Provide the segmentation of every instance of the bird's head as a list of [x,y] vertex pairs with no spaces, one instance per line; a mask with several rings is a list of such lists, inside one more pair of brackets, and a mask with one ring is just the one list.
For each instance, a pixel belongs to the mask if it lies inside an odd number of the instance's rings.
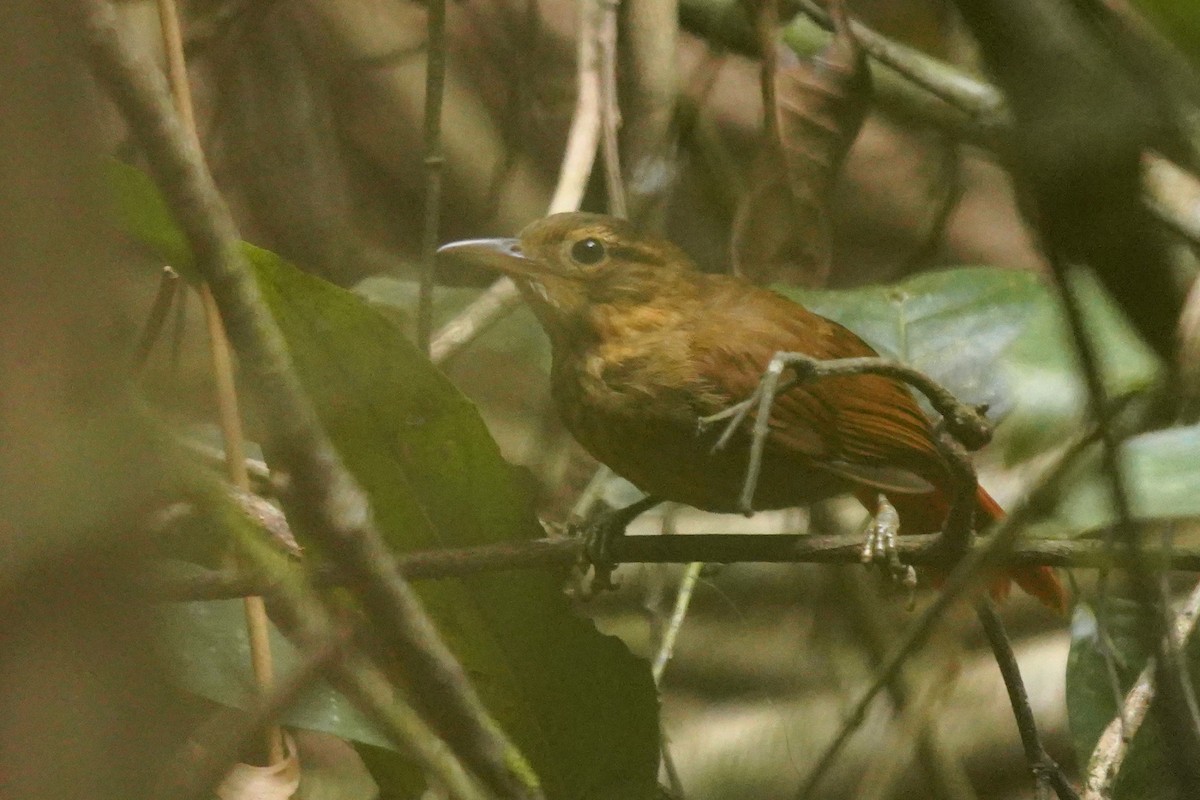
[[531,223],[514,239],[487,239],[456,242],[440,247],[438,257],[463,260],[473,265],[493,269],[512,278],[542,323],[552,334],[583,314],[591,305],[647,303],[681,283],[679,278],[695,268],[682,250],[664,239],[639,233],[630,223],[614,217],[580,212],[556,214]]

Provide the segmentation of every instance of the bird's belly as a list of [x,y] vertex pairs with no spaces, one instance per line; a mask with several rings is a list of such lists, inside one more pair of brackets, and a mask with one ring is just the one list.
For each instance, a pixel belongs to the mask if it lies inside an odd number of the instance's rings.
[[[749,439],[736,435],[726,448],[715,452],[713,447],[723,427],[719,422],[710,430],[700,431],[698,424],[669,419],[648,420],[594,411],[564,416],[568,427],[580,443],[597,459],[649,495],[715,512],[740,512],[739,502],[749,459]],[[783,508],[809,504],[849,490],[846,481],[802,456],[768,450],[764,455],[763,467],[753,505],[756,510]]]

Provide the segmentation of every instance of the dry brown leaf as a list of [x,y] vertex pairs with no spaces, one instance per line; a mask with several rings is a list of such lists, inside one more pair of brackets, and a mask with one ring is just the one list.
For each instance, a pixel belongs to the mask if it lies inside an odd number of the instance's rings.
[[259,766],[241,763],[234,767],[216,790],[216,796],[222,800],[289,800],[298,788],[300,781],[300,765],[296,745],[291,736],[284,732],[287,756],[282,762],[268,766]]
[[739,207],[734,223],[732,254],[735,273],[757,283],[782,282],[810,286],[824,284],[832,261],[828,210],[830,194],[848,150],[859,132],[870,100],[870,80],[863,52],[850,32],[848,19],[840,2],[830,3],[836,31],[825,51],[810,60],[801,62],[787,47],[777,45],[773,58],[764,59],[764,70],[775,73],[764,77],[764,102],[768,104],[763,143],[755,163],[752,186]]

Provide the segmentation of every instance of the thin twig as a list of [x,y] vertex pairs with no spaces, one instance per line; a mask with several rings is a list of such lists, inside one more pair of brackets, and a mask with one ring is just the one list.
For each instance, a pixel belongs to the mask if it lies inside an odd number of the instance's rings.
[[[914,720],[917,755],[929,782],[931,795],[939,800],[976,800],[976,795],[960,759],[947,746],[933,721],[922,715]],[[838,594],[846,599],[845,611],[855,631],[854,641],[863,647],[873,667],[884,661],[894,636],[880,619],[880,608],[866,597],[862,573],[845,569],[835,570]],[[914,691],[915,682],[906,666],[902,665],[887,688],[894,708],[904,713],[918,692]]]
[[[1070,273],[1054,241],[1046,240],[1043,247],[1057,278],[1060,299],[1083,374],[1091,412],[1096,422],[1101,444],[1101,464],[1116,518],[1105,539],[1107,546],[1112,549],[1119,537],[1130,557],[1127,570],[1134,595],[1147,615],[1144,635],[1151,651],[1157,654],[1155,663],[1160,691],[1164,696],[1162,723],[1173,758],[1168,758],[1180,786],[1193,786],[1200,775],[1200,722],[1190,681],[1170,634],[1169,606],[1155,581],[1153,568],[1144,554],[1133,512],[1120,447],[1120,439],[1113,429],[1107,396],[1094,344],[1086,326],[1080,301],[1070,285]],[[1101,570],[1097,593],[1103,598],[1107,585],[1108,571]],[[1099,618],[1103,610],[1097,608],[1100,636],[1106,636],[1105,626]]]
[[133,360],[134,370],[139,373],[143,370],[148,362],[151,351],[160,337],[168,315],[180,291],[180,276],[168,265],[162,269],[158,288],[149,313],[135,348]]
[[1027,762],[1035,780],[1040,785],[1051,786],[1061,800],[1078,800],[1078,794],[1067,779],[1063,770],[1046,751],[1041,739],[1016,658],[1000,615],[994,602],[989,598],[984,598],[976,603],[976,612],[994,655],[1008,693]]
[[618,95],[617,18],[619,0],[598,0],[601,17],[596,34],[600,68],[601,92],[601,141],[607,191],[609,213],[620,218],[628,218],[627,198],[619,144],[619,134],[622,118]]
[[624,116],[621,132],[621,149],[628,216],[643,230],[661,231],[665,221],[666,207],[676,174],[676,151],[681,125],[676,112],[679,94],[678,64],[679,12],[677,0],[622,0],[618,20],[618,46],[622,67],[619,73],[620,106]]
[[399,577],[393,556],[373,522],[368,497],[339,460],[293,370],[285,342],[263,302],[243,252],[237,228],[196,147],[181,128],[160,74],[122,40],[113,6],[104,0],[80,0],[79,7],[86,12],[86,34],[93,70],[116,103],[141,144],[158,185],[189,240],[199,273],[208,281],[239,354],[246,379],[261,406],[267,449],[289,482],[283,497],[290,521],[311,536],[353,580],[354,589],[375,624],[385,652],[379,664],[404,676],[422,710],[491,791],[503,797],[530,798],[542,796],[524,759],[484,708],[464,671],[439,636],[410,586]]
[[652,664],[652,674],[656,685],[660,685],[666,666],[673,654],[675,643],[684,621],[697,583],[705,562],[695,561],[688,564],[679,586],[671,616]]
[[[250,492],[250,481],[245,462],[244,437],[230,347],[220,312],[207,285],[201,285],[200,294],[209,334],[210,351],[215,380],[219,421],[225,446],[227,475],[236,489],[246,493]],[[175,106],[186,133],[197,150],[201,150],[191,95],[178,10],[174,0],[158,0],[160,23],[168,69],[167,74]],[[274,682],[274,668],[269,639],[269,624],[262,597],[248,596],[243,599],[243,608],[247,630],[251,663],[257,684],[262,691],[268,691]],[[277,726],[267,726],[265,730],[267,765],[280,764],[286,756],[282,730]]]
[[897,671],[910,654],[924,643],[947,608],[977,582],[977,576],[992,565],[1014,545],[1016,536],[1057,498],[1060,482],[1092,439],[1088,436],[1066,450],[1023,497],[1013,506],[1008,516],[993,528],[993,533],[966,554],[949,575],[941,591],[913,624],[878,671],[875,679],[852,708],[839,732],[816,761],[813,769],[796,795],[801,800],[810,798],[847,741],[865,719],[866,711],[878,693],[892,681]]
[[[936,97],[969,114],[979,122],[994,124],[1006,120],[1003,96],[996,88],[961,73],[915,49],[891,40],[856,20],[851,20],[851,29],[856,39],[870,57],[902,74],[918,86]],[[827,31],[834,31],[834,24],[828,13],[811,0],[798,0],[799,9]]]
[[[580,4],[577,58],[577,97],[557,182],[548,210],[549,214],[579,210],[594,164],[601,132],[602,110],[602,84],[597,39],[602,0],[589,0]],[[433,335],[430,346],[431,359],[436,363],[447,361],[514,309],[520,303],[520,296],[514,283],[508,278],[500,278],[485,293]]]
[[[1086,767],[1083,800],[1106,800],[1111,797],[1112,786],[1119,772],[1130,745],[1144,721],[1156,694],[1154,677],[1156,668],[1152,656],[1120,704],[1117,714],[1100,735]],[[1182,649],[1194,631],[1200,614],[1200,583],[1189,596],[1184,606],[1174,619],[1173,630],[1175,646]]]
[[439,225],[442,190],[442,176],[444,160],[441,142],[441,124],[446,65],[445,21],[446,17],[445,0],[431,0],[426,5],[427,15],[426,80],[425,89],[424,124],[425,209],[417,320],[417,343],[422,350],[429,352],[433,325],[433,304],[436,252],[439,243]]
[[[945,430],[968,448],[977,449],[990,441],[992,433],[990,424],[978,408],[961,402],[949,391],[918,370],[883,358],[871,357],[824,360],[797,352],[778,352],[772,358],[758,386],[751,397],[702,421],[706,425],[724,419],[730,419],[714,449],[723,448],[751,410],[756,408],[748,467],[739,504],[744,513],[753,513],[753,499],[758,482],[768,433],[771,407],[778,394],[799,383],[836,376],[880,375],[908,383],[925,395],[943,419]],[[968,460],[950,445],[943,449],[958,478],[962,477],[972,493],[974,476]],[[955,543],[968,538],[961,533],[969,533],[970,514],[954,513],[952,517]],[[794,381],[784,383],[782,379],[783,371],[789,368],[793,371]],[[960,497],[964,492],[956,492],[954,508],[964,505]]]
[[[855,21],[852,26],[855,35],[873,61],[886,69],[900,81],[877,80],[875,86],[881,100],[910,117],[921,120],[957,137],[996,150],[1009,123],[1010,116],[1003,102],[1003,96],[996,87],[975,78],[950,65],[900,44]],[[1145,187],[1150,208],[1168,223],[1188,236],[1195,243],[1200,244],[1200,236],[1192,236],[1191,231],[1200,230],[1200,206],[1186,204],[1151,180]],[[819,25],[826,26],[827,16],[805,1],[806,10]],[[1148,152],[1143,155],[1151,164],[1167,160],[1155,153]],[[707,29],[699,32],[709,36],[722,36],[722,29]],[[726,31],[725,40],[732,46],[740,43]]]

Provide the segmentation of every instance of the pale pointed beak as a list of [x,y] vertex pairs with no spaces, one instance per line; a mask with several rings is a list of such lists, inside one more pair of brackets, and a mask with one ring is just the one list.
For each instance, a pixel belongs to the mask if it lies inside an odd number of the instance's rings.
[[528,276],[540,272],[537,262],[525,256],[520,250],[519,240],[510,238],[465,240],[444,245],[437,250],[438,258],[451,260],[496,271],[512,276]]

